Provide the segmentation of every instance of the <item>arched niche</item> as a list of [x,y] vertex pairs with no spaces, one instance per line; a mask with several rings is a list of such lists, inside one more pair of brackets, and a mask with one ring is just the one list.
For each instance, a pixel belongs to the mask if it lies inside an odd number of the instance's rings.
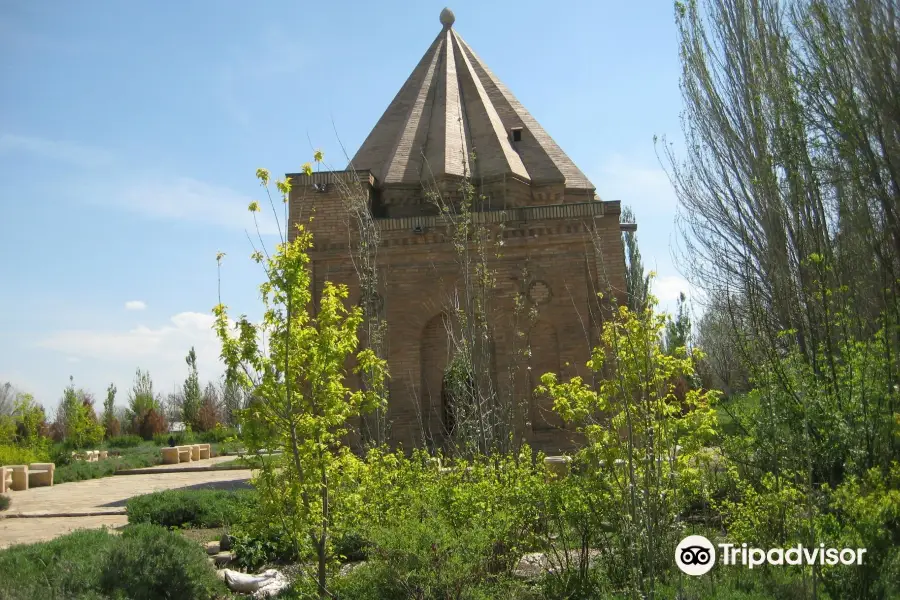
[[564,423],[560,417],[552,410],[553,404],[552,400],[544,394],[539,394],[534,391],[541,383],[540,378],[546,373],[551,372],[559,376],[560,372],[560,363],[559,342],[556,328],[546,320],[539,320],[533,326],[529,332],[528,340],[531,353],[529,361],[529,382],[532,400],[531,405],[531,416],[532,428],[536,431],[545,431],[563,427]]
[[451,356],[451,346],[448,334],[449,320],[445,313],[441,313],[431,318],[423,328],[420,338],[420,376],[419,403],[421,419],[426,439],[438,444],[443,438],[443,404],[442,391],[444,374]]

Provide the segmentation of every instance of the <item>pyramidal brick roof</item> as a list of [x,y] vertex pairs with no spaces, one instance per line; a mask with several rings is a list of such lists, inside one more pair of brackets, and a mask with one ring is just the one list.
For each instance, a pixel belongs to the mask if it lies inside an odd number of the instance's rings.
[[[447,175],[489,179],[511,176],[534,183],[564,183],[566,188],[594,190],[594,186],[499,79],[495,76],[452,27],[454,20],[452,12],[445,8],[441,15],[442,29],[351,161],[352,169],[371,171],[380,184],[418,184]],[[513,141],[513,132],[520,129],[518,141]],[[470,155],[474,152],[476,159],[471,162]]]

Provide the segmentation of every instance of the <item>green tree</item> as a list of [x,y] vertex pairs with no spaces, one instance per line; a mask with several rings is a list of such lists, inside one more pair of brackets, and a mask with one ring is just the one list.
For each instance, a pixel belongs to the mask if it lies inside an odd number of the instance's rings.
[[676,314],[674,320],[671,316],[667,317],[665,329],[665,339],[664,346],[666,354],[674,355],[678,349],[684,349],[685,353],[689,353],[691,346],[691,322],[686,307],[686,295],[681,291],[677,302]]
[[213,382],[208,382],[203,392],[198,412],[196,431],[208,431],[216,427],[222,420],[222,405],[219,398],[218,389]]
[[89,393],[81,389],[76,390],[74,384],[74,378],[70,375],[70,383],[64,390],[64,394],[57,411],[56,422],[57,430],[67,444],[74,448],[84,448],[96,445],[103,439],[104,431],[103,427],[97,420],[93,408],[93,398]]
[[[834,529],[847,528],[853,514],[832,509],[829,494],[876,468],[883,478],[900,455],[897,432],[900,364],[900,150],[900,72],[897,68],[900,28],[896,0],[689,0],[676,3],[684,103],[685,157],[677,162],[670,150],[672,180],[678,199],[689,277],[715,303],[718,314],[700,326],[702,344],[718,352],[714,364],[722,382],[743,370],[753,389],[729,403],[734,435],[723,437],[723,448],[749,483],[742,492],[744,515],[732,519],[765,536],[787,539],[789,518],[771,497],[802,511],[803,521],[792,534],[810,546],[821,539],[815,525],[822,515],[838,521]],[[867,527],[900,536],[894,516],[875,508]],[[811,568],[803,585],[815,599],[829,571]],[[833,597],[878,598],[876,582],[864,581],[848,596],[846,590]],[[774,531],[758,531],[753,515],[769,503]],[[733,369],[732,350],[740,360],[740,369]]]
[[0,385],[0,445],[15,445],[31,449],[40,454],[47,450],[47,429],[46,416],[43,407],[35,402],[31,394],[20,392],[9,383]]
[[16,399],[18,392],[11,382],[5,382],[0,385],[0,416],[9,416],[13,413]]
[[193,346],[185,359],[189,369],[189,374],[182,387],[181,404],[181,418],[184,423],[196,430],[199,426],[199,413],[201,405],[201,389],[197,367],[197,360],[196,353]]
[[120,431],[120,424],[115,415],[115,400],[117,389],[113,383],[110,383],[107,389],[107,394],[104,403],[104,407],[101,419],[106,433],[106,437],[112,437],[118,435]]
[[[628,306],[633,311],[640,311],[646,306],[650,283],[649,275],[645,272],[635,230],[627,230],[622,233],[625,246],[626,267],[625,278]],[[631,208],[626,206],[622,210],[620,219],[623,224],[636,224],[635,216]]]
[[708,388],[721,389],[726,397],[730,397],[734,394],[746,392],[750,389],[748,371],[745,361],[747,342],[744,338],[748,328],[741,323],[741,313],[738,298],[720,296],[707,303],[703,314],[697,322],[696,345],[702,350],[704,358],[698,365],[698,371],[702,379],[702,385]]
[[704,447],[715,435],[715,414],[711,407],[717,393],[688,390],[681,399],[676,395],[675,382],[678,377],[690,378],[693,374],[693,356],[666,355],[661,342],[666,317],[655,312],[656,299],[651,295],[644,311],[635,312],[623,306],[605,326],[588,365],[594,373],[606,375],[594,386],[578,377],[560,383],[554,373],[543,374],[540,392],[549,394],[554,399],[554,408],[568,422],[574,423],[588,440],[580,459],[588,462],[578,494],[578,504],[588,500],[595,501],[593,523],[597,530],[612,527],[618,547],[611,552],[618,557],[619,567],[628,573],[629,586],[640,597],[654,597],[655,584],[662,572],[670,567],[674,547],[682,533],[678,517],[684,507],[686,482],[698,477],[697,465],[705,453]]
[[153,383],[150,375],[148,371],[143,371],[139,368],[136,373],[133,386],[129,393],[129,417],[133,417],[147,412],[151,410],[157,410],[162,409],[153,391]]
[[151,439],[155,434],[164,432],[166,428],[166,419],[163,410],[163,401],[159,395],[154,395],[152,379],[148,371],[143,371],[138,367],[132,388],[129,394],[129,402],[126,415],[133,431],[147,439]]
[[[339,504],[334,496],[348,476],[342,465],[355,460],[343,442],[348,420],[379,407],[382,399],[372,391],[350,391],[345,382],[345,362],[355,353],[357,372],[365,370],[379,388],[386,374],[386,364],[369,349],[358,352],[357,332],[362,322],[361,308],[346,308],[347,288],[326,283],[314,317],[309,311],[312,301],[308,251],[313,239],[302,225],[298,225],[293,241],[283,241],[269,257],[256,249],[252,259],[264,265],[267,279],[260,287],[265,309],[262,323],[254,324],[242,316],[233,327],[224,304],[215,306],[216,327],[228,376],[240,380],[256,400],[245,419],[262,425],[261,430],[272,432],[269,440],[244,439],[250,450],[258,449],[261,443],[282,448],[285,459],[278,470],[269,466],[255,479],[265,506],[283,525],[283,533],[294,542],[298,555],[316,560],[315,578],[321,599],[329,596],[327,577],[329,562],[333,557],[331,534]],[[290,182],[278,181],[278,187],[287,202]],[[256,174],[264,186],[268,184],[269,173],[261,168]],[[249,205],[254,217],[260,206],[255,202]],[[260,344],[264,333],[267,344]]]
[[37,456],[45,455],[49,451],[50,441],[45,434],[46,426],[46,415],[42,406],[36,403],[30,394],[24,393],[17,396],[14,412],[17,422],[17,430],[16,441],[19,446],[30,450]]
[[[685,109],[686,158],[679,162],[670,151],[671,178],[678,196],[688,276],[708,298],[727,305],[726,319],[716,323],[733,329],[723,347],[737,348],[745,370],[774,405],[762,414],[792,416],[775,428],[784,438],[780,448],[804,448],[807,440],[826,440],[843,431],[842,447],[865,446],[866,462],[856,463],[858,476],[877,463],[883,466],[900,457],[900,448],[885,421],[899,410],[892,384],[886,383],[879,393],[870,396],[843,375],[855,360],[855,345],[878,339],[880,350],[866,364],[886,370],[872,378],[884,382],[900,380],[900,168],[896,131],[900,131],[900,71],[895,67],[900,38],[896,3],[891,0],[691,1],[676,4]],[[810,464],[806,468],[834,484],[842,476],[845,460],[826,467]],[[821,412],[819,398],[838,413]],[[784,456],[785,463],[797,465],[800,456]],[[754,428],[754,423],[736,423],[740,429]],[[816,463],[833,454],[811,456]],[[862,429],[878,439],[856,435]]]
[[220,383],[220,391],[219,395],[221,399],[222,405],[223,418],[225,423],[231,426],[237,425],[240,411],[245,408],[245,391],[235,381],[225,378]]

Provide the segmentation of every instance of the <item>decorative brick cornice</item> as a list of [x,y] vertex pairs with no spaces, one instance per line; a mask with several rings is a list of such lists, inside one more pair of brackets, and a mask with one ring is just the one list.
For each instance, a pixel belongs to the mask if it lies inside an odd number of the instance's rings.
[[304,186],[309,186],[325,184],[335,184],[342,183],[346,185],[353,183],[367,184],[370,186],[374,185],[375,179],[371,172],[367,170],[344,170],[342,171],[327,171],[315,172],[310,175],[303,173],[289,173],[285,175],[291,179],[292,186],[296,188]]
[[[562,237],[576,238],[585,234],[594,228],[593,222],[598,219],[618,218],[617,214],[607,214],[608,209],[617,210],[619,202],[594,202],[531,207],[496,211],[471,213],[472,221],[477,224],[492,228],[503,226],[502,238],[514,245],[520,242],[553,236],[558,240]],[[449,243],[448,220],[445,216],[421,216],[404,218],[376,219],[376,224],[383,235],[379,246],[386,248],[424,246]],[[348,250],[348,240],[317,243],[314,250],[318,254],[325,253],[336,256],[345,254]]]
[[[503,210],[471,213],[471,220],[475,224],[527,223],[539,221],[605,216],[611,207],[606,205],[617,203],[593,201],[591,202],[559,204],[553,205],[515,208]],[[380,231],[412,231],[417,228],[426,229],[441,227],[445,227],[451,223],[444,215],[398,218],[376,219],[376,225]]]

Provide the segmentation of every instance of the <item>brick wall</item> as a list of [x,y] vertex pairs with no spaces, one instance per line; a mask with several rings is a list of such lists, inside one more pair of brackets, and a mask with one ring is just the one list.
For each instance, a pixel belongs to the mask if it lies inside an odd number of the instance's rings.
[[[490,226],[504,242],[489,259],[497,281],[490,307],[495,353],[493,375],[501,393],[511,393],[530,413],[522,418],[523,433],[537,448],[552,452],[569,448],[576,439],[550,411],[547,399],[534,398],[533,391],[542,372],[555,371],[564,378],[577,374],[591,381],[585,365],[605,317],[597,302],[597,292],[610,290],[622,303],[624,299],[624,251],[619,228],[619,203],[602,203],[602,213],[591,217],[514,221]],[[443,430],[440,390],[445,366],[449,359],[445,313],[462,291],[460,264],[443,227],[435,226],[416,233],[408,229],[384,227],[378,257],[381,291],[388,325],[387,356],[391,375],[389,416],[393,442],[408,447],[420,445],[429,435],[437,441]],[[369,198],[374,196],[373,178],[365,171],[355,178],[347,172],[292,176],[291,224],[313,218],[309,225],[314,237],[311,268],[317,298],[326,280],[349,285],[351,302],[359,298],[359,288],[348,251],[353,229],[341,194],[343,177]],[[527,330],[532,352],[529,366],[513,357],[517,341],[513,310],[515,296],[531,289],[540,291],[537,325],[517,324]],[[539,191],[533,204],[553,205],[559,197],[570,198],[560,186],[558,193],[550,187]],[[515,372],[517,376],[510,382],[508,375]]]

